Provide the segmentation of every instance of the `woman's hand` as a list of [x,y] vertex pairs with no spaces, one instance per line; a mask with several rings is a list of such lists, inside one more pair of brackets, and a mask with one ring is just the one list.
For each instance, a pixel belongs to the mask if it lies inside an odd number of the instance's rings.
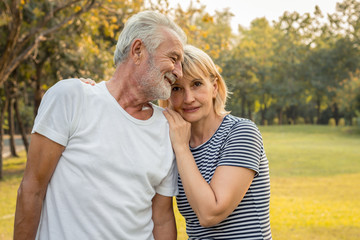
[[89,78],[84,79],[86,78],[80,78],[78,79],[87,84],[89,84],[93,86],[97,83],[93,80]]
[[191,124],[183,119],[180,114],[170,109],[166,108],[163,112],[169,123],[170,133],[170,137],[175,154],[178,151],[189,150],[189,144],[191,133]]

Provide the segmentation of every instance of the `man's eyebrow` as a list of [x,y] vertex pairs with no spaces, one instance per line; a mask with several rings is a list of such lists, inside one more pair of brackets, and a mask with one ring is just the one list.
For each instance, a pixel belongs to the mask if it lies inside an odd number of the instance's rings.
[[177,51],[173,51],[172,53],[171,51],[171,55],[175,55],[180,61],[181,62],[185,61],[184,60],[183,54],[182,54]]
[[184,62],[184,54],[181,54],[180,52],[179,57],[181,62]]

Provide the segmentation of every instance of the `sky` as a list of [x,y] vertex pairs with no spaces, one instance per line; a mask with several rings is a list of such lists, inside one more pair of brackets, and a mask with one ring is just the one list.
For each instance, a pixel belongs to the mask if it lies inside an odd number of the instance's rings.
[[[248,28],[250,25],[251,21],[257,18],[265,17],[271,23],[273,19],[277,21],[280,16],[282,16],[285,11],[293,12],[295,11],[301,14],[308,13],[313,13],[317,4],[325,17],[327,13],[335,13],[336,2],[342,2],[342,0],[200,0],[201,4],[206,5],[205,11],[213,14],[215,10],[222,10],[225,8],[229,7],[234,16],[232,19],[231,25],[234,31],[236,31],[238,24]],[[176,7],[179,3],[183,9],[188,7],[190,0],[169,0],[170,6]],[[196,3],[196,0],[192,1]]]

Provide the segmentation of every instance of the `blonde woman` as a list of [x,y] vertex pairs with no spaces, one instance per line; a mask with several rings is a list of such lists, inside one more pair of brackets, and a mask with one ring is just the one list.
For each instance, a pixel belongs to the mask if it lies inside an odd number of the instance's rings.
[[233,116],[225,110],[227,91],[225,83],[212,60],[206,53],[195,47],[187,45],[184,49],[183,78],[177,80],[172,86],[172,92],[169,100],[159,102],[160,106],[165,107],[164,114],[168,120],[170,127],[170,137],[175,154],[179,173],[179,194],[176,199],[180,213],[185,217],[188,239],[272,239],[270,227],[269,212],[270,187],[268,161],[265,152],[260,132],[254,123],[249,120]]

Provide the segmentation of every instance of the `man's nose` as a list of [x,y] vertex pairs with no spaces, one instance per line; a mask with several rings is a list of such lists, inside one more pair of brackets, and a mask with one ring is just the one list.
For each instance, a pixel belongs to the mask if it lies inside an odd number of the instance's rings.
[[174,71],[173,69],[173,74],[175,75],[177,79],[181,79],[183,76],[182,65],[180,61],[177,61],[175,64]]

